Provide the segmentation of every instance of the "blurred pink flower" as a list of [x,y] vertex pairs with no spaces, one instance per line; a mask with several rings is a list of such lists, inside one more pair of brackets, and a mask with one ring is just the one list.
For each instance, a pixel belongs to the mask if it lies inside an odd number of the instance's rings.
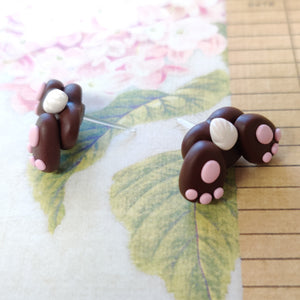
[[97,87],[97,91],[105,93],[109,95],[116,95],[120,93],[123,90],[127,88],[131,85],[132,77],[128,72],[124,71],[120,71],[116,72],[112,72],[107,74],[95,80],[98,85]]
[[147,25],[151,25],[157,21],[161,20],[165,20],[169,18],[170,16],[166,8],[155,5],[143,5],[145,6],[140,6],[137,8],[138,12],[138,23],[140,24]]
[[187,18],[170,24],[170,27],[168,32],[168,36],[166,40],[162,41],[162,44],[167,45],[171,49],[178,52],[190,50],[195,50],[200,40],[208,39],[217,33],[218,29],[215,25],[203,22],[200,18]]
[[192,55],[194,51],[191,49],[192,50],[180,51],[175,51],[171,49],[168,49],[168,57],[170,61],[176,64],[180,64],[181,65],[186,63]]
[[145,76],[136,77],[132,79],[133,86],[144,89],[157,89],[158,86],[165,80],[166,76],[166,75],[162,70],[158,70]]
[[37,97],[39,93],[39,88],[35,89],[26,84],[10,83],[12,84],[5,84],[1,85],[1,88],[6,89],[13,91],[12,97],[11,99],[12,105],[15,110],[20,113],[24,113],[33,110],[37,102]]
[[79,32],[75,32],[75,33],[60,37],[58,37],[57,41],[61,46],[68,47],[72,47],[76,46],[81,42],[82,38],[83,38],[81,33]]
[[[33,20],[30,14],[17,13],[6,19],[6,28],[0,32],[0,39],[4,41],[0,46],[0,64],[3,73],[8,74],[12,79],[10,84],[0,84],[1,88],[9,90],[13,93],[12,102],[15,109],[19,111],[30,111],[34,106],[39,83],[53,78],[57,78],[65,83],[72,82],[83,82],[97,87],[97,92],[113,96],[131,87],[146,89],[159,89],[169,75],[181,74],[189,71],[191,67],[189,63],[195,52],[200,49],[204,55],[209,56],[219,55],[226,49],[227,43],[226,39],[218,32],[218,28],[214,23],[225,21],[225,9],[224,0],[198,0],[174,1],[164,0],[152,2],[150,0],[143,4],[137,0],[132,2],[120,4],[119,10],[111,5],[103,6],[103,10],[99,11],[92,9],[85,11],[87,18],[76,17],[72,15],[69,20],[64,19],[64,15],[61,11],[56,23],[50,26],[51,15],[45,16],[45,20],[39,29],[38,21],[43,20],[43,16],[39,15],[37,20]],[[111,18],[112,12],[118,18],[118,22]],[[26,6],[26,13],[32,10]],[[56,10],[49,3],[50,9]],[[125,10],[130,14],[124,15]],[[40,10],[44,7],[41,3]],[[99,5],[94,4],[95,9]],[[34,11],[40,9],[35,7]]]
[[175,20],[179,20],[184,18],[193,17],[200,17],[204,21],[210,23],[219,23],[219,22],[223,23],[226,21],[225,14],[225,4],[224,0],[188,0],[180,2],[176,1],[178,3],[170,3],[167,7],[170,14],[170,18],[174,21]]
[[198,6],[199,16],[204,20],[211,23],[224,23],[226,20],[225,6],[225,2],[221,0],[222,1],[208,1],[198,0],[195,2],[198,2]]
[[145,43],[141,44],[137,44],[136,47],[136,54],[137,52],[139,56],[144,57],[144,59],[155,58],[161,58],[166,56],[168,52],[168,48],[165,46],[157,45],[150,43]]
[[173,21],[179,20],[184,18],[186,17],[188,12],[187,11],[185,6],[173,5],[169,4],[167,7],[168,10],[170,15],[170,19]]
[[226,48],[227,46],[227,41],[224,36],[220,35],[221,34],[217,34],[208,40],[200,41],[198,47],[199,45],[199,47],[205,55],[209,56],[213,56],[221,54]]

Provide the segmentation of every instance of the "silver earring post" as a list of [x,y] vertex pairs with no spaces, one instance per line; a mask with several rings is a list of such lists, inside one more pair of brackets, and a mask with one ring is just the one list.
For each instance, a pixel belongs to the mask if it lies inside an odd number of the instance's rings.
[[104,121],[100,121],[100,120],[94,118],[87,115],[86,115],[82,118],[86,121],[100,125],[122,130],[127,130],[131,132],[136,132],[136,129],[132,128],[122,125],[117,124]]

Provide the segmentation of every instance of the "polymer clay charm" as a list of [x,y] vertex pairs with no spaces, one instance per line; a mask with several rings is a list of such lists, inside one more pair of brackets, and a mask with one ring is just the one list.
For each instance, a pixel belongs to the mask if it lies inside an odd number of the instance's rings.
[[39,117],[35,125],[31,128],[29,136],[29,145],[28,149],[32,156],[30,160],[33,166],[42,171],[47,172],[53,172],[59,168],[60,158],[60,149],[71,149],[76,143],[78,137],[80,125],[83,118],[85,107],[82,101],[82,91],[80,86],[76,84],[71,84],[64,86],[59,80],[51,80],[42,87],[41,94],[36,108],[36,112]]
[[196,125],[188,131],[183,140],[181,148],[182,156],[184,160],[179,177],[179,188],[182,195],[189,201],[204,204],[209,204],[213,198],[220,199],[224,193],[223,187],[226,174],[226,169],[231,166],[242,156],[251,163],[260,164],[268,163],[278,151],[278,143],[281,137],[281,133],[280,129],[276,128],[273,123],[263,116],[258,114],[245,114],[237,108],[231,107],[225,107],[215,111],[206,121]]
[[40,94],[38,97],[38,102],[35,111],[39,117],[36,123],[31,129],[29,135],[29,141],[28,150],[31,154],[30,161],[33,166],[42,171],[47,172],[51,172],[55,171],[59,168],[60,160],[60,150],[68,150],[74,147],[77,141],[81,124],[83,119],[87,121],[108,127],[124,130],[130,130],[130,132],[135,132],[135,129],[121,125],[95,119],[84,115],[85,110],[85,106],[82,102],[82,88],[77,84],[72,83],[65,86],[58,80],[53,79],[42,85]]

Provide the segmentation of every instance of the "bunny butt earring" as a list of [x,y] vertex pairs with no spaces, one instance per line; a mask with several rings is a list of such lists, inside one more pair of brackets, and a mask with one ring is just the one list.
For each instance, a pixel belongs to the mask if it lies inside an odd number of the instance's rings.
[[82,91],[80,86],[76,84],[71,84],[64,86],[59,80],[51,80],[44,85],[36,108],[36,112],[39,117],[36,123],[31,129],[29,135],[29,145],[28,149],[32,156],[30,160],[33,166],[42,171],[49,172],[53,172],[59,168],[60,158],[60,149],[66,150],[70,149],[76,144],[79,132],[80,125],[83,118],[85,107],[82,101]]
[[226,175],[226,169],[231,166],[242,156],[251,163],[258,164],[265,164],[271,161],[272,157],[278,152],[278,144],[281,137],[281,133],[280,129],[276,128],[273,123],[263,116],[256,114],[245,114],[237,108],[231,107],[225,107],[215,111],[206,121],[196,125],[188,131],[183,140],[181,150],[184,161],[179,176],[179,189],[184,198],[192,202],[198,202],[202,204],[209,204],[214,198],[218,199],[222,198],[224,191],[223,187]]
[[52,79],[42,86],[35,112],[39,117],[36,123],[31,129],[29,135],[29,141],[28,150],[31,154],[30,161],[33,166],[42,171],[47,172],[51,172],[55,171],[59,168],[60,160],[60,150],[68,150],[74,147],[77,141],[81,124],[83,120],[118,129],[136,131],[122,125],[109,123],[94,119],[90,117],[84,116],[85,106],[82,102],[82,88],[77,84],[72,83],[65,86],[58,80]]

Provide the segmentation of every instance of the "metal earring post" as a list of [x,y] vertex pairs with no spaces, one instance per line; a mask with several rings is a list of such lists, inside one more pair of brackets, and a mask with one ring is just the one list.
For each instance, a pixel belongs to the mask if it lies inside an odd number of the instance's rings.
[[124,130],[129,130],[131,132],[136,132],[136,129],[132,128],[122,125],[112,123],[104,121],[100,121],[97,119],[93,118],[89,116],[84,116],[83,119],[89,122],[94,123],[100,125],[106,126],[117,129]]

